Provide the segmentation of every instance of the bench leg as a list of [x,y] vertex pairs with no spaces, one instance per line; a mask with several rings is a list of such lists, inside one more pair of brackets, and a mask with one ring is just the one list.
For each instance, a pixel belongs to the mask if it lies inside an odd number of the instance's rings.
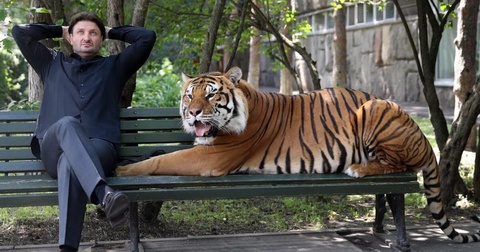
[[405,194],[387,194],[387,200],[393,215],[396,228],[397,236],[397,247],[403,251],[407,251],[410,249],[410,245],[408,241],[406,236],[405,213]]
[[387,213],[386,205],[386,201],[385,194],[377,194],[375,200],[375,219],[373,227],[373,231],[377,233],[384,233],[384,227],[383,222],[386,211]]
[[138,203],[136,202],[131,202],[130,205],[130,233],[130,243],[131,249],[130,251],[134,252],[138,252],[139,250],[139,230],[138,209]]

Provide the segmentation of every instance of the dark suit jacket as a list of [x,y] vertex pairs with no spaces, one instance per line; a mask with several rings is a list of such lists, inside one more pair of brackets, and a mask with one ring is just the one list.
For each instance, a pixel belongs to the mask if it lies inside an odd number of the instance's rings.
[[120,143],[120,136],[119,103],[124,86],[127,81],[146,61],[153,47],[156,37],[154,32],[140,27],[124,26],[111,29],[108,34],[109,39],[121,40],[130,44],[122,53],[106,57],[98,56],[87,59],[82,58],[75,54],[69,56],[62,52],[48,48],[38,41],[43,39],[62,37],[62,26],[43,24],[15,25],[12,34],[23,55],[39,75],[44,85],[44,95],[32,145],[32,151],[39,158],[37,138],[41,138],[47,128],[64,116],[73,116],[81,122],[90,138],[99,138],[115,143]]

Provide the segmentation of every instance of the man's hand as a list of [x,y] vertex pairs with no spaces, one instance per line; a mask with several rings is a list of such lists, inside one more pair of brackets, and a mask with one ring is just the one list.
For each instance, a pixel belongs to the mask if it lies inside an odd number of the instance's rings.
[[111,29],[111,27],[107,27],[106,25],[105,30],[105,38],[103,39],[108,39],[108,37],[109,39],[108,34]]
[[68,31],[69,26],[62,26],[63,31],[62,38],[69,42],[70,43],[71,43],[70,40],[70,35]]

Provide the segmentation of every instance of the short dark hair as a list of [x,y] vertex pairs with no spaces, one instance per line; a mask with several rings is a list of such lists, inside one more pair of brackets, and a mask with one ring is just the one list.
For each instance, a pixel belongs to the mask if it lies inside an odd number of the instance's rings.
[[104,25],[100,18],[94,13],[85,12],[81,12],[73,16],[71,19],[68,29],[69,34],[72,34],[74,25],[80,21],[89,21],[93,22],[97,25],[100,30],[102,37],[103,41],[105,39],[106,35],[106,30]]

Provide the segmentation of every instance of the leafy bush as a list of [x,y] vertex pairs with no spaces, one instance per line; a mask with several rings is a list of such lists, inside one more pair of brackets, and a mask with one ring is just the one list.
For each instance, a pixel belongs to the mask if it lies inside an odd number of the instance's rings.
[[22,99],[18,101],[11,101],[7,106],[7,110],[11,111],[22,110],[26,111],[39,110],[41,102],[39,101],[29,101],[26,99]]
[[178,74],[174,74],[173,65],[168,59],[164,59],[160,68],[160,70],[149,70],[144,74],[138,76],[137,80],[136,89],[133,96],[132,105],[139,108],[144,107],[178,107],[179,105],[182,82],[181,78]]
[[23,60],[18,51],[9,52],[1,48],[0,49],[0,109],[6,108],[11,101],[17,101],[22,99],[26,97],[25,90],[28,84],[28,81],[26,77],[27,67],[27,63]]

